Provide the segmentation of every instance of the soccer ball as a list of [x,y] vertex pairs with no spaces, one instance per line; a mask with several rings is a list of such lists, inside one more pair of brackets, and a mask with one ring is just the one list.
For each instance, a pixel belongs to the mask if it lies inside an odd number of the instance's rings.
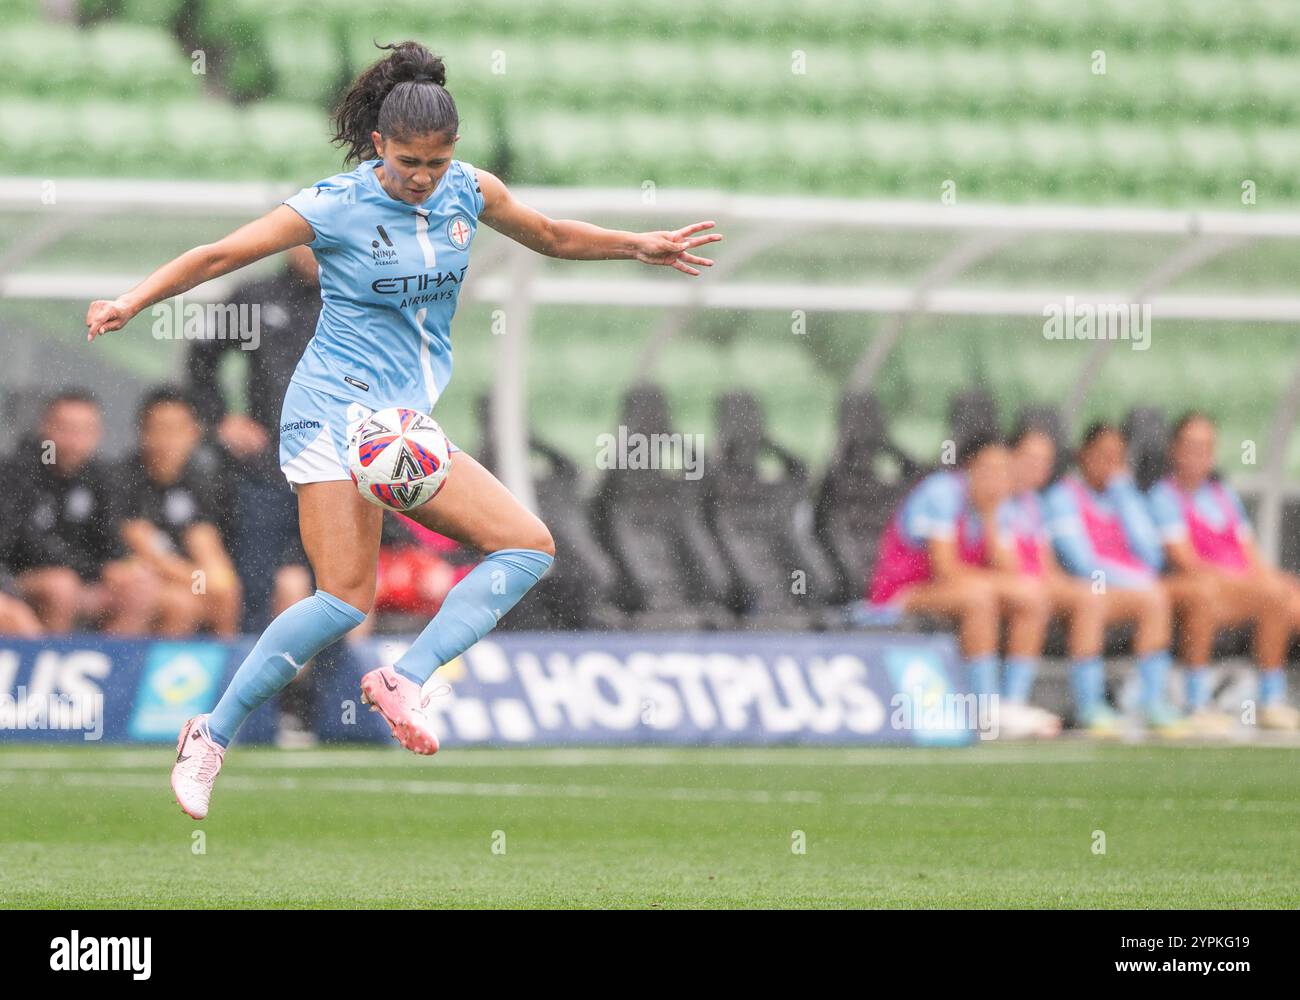
[[429,415],[408,408],[392,407],[375,412],[360,422],[349,438],[348,454],[351,477],[363,497],[376,505],[395,511],[409,511],[433,498],[445,483],[450,467],[449,444],[441,428]]

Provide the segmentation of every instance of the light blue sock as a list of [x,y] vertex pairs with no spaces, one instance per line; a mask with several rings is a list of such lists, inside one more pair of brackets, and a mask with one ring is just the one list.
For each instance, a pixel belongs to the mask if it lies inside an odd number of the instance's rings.
[[238,669],[209,719],[209,729],[214,740],[223,747],[227,746],[249,714],[283,688],[312,657],[365,620],[365,614],[347,603],[318,589],[315,594],[296,603],[277,616],[268,626]]
[[1083,719],[1088,719],[1104,701],[1105,693],[1104,665],[1100,656],[1078,658],[1071,664],[1070,679],[1074,695],[1077,715]]
[[1163,650],[1142,656],[1138,661],[1139,687],[1139,704],[1146,711],[1164,704],[1165,699],[1165,683],[1171,661],[1170,652]]
[[1019,704],[1027,702],[1035,679],[1038,667],[1038,659],[1031,657],[1009,657],[1006,661],[1006,674],[1004,682],[1004,694],[1008,701]]
[[1259,671],[1258,694],[1260,704],[1265,706],[1282,703],[1285,699],[1286,689],[1285,668],[1277,668]]
[[1203,666],[1195,667],[1188,666],[1185,671],[1185,695],[1186,709],[1191,713],[1205,708],[1209,703],[1211,694],[1208,668]]
[[517,548],[494,551],[452,588],[436,615],[393,667],[399,674],[422,686],[438,668],[469,648],[494,628],[499,620],[538,582],[553,562],[553,557],[538,550]]
[[980,657],[974,657],[968,660],[971,680],[972,692],[977,695],[995,695],[998,691],[998,674],[999,662],[996,654],[988,654]]

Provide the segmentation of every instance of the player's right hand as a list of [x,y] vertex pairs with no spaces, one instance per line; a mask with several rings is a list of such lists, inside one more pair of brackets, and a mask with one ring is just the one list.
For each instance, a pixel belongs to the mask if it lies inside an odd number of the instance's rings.
[[130,320],[134,313],[122,298],[112,300],[96,300],[90,304],[86,317],[86,324],[88,328],[88,341],[92,341],[97,336],[120,329]]

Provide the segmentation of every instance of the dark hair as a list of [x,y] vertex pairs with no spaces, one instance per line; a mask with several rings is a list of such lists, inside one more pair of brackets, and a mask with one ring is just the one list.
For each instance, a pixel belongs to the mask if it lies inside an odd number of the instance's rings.
[[1168,438],[1170,444],[1176,441],[1187,426],[1198,421],[1205,421],[1214,427],[1214,421],[1209,415],[1202,411],[1193,409],[1186,412],[1179,417],[1171,427]]
[[143,397],[137,409],[137,424],[142,425],[154,408],[161,405],[175,403],[187,407],[192,413],[196,413],[194,405],[188,394],[179,388],[168,386],[162,386],[152,390]]
[[1115,433],[1127,444],[1127,436],[1120,426],[1108,422],[1099,420],[1089,425],[1084,432],[1077,449],[1081,451],[1091,445],[1102,436],[1108,433]]
[[449,139],[458,133],[459,118],[454,99],[445,88],[446,76],[443,60],[417,41],[375,46],[391,53],[360,73],[338,105],[332,118],[337,131],[332,141],[347,148],[344,163],[374,159],[376,155],[371,136],[374,130],[386,137],[402,138],[445,131]]
[[956,459],[958,467],[965,467],[987,448],[998,446],[1006,446],[1003,438],[995,431],[984,429],[972,431],[958,442],[956,452]]
[[90,390],[82,387],[71,387],[57,392],[46,399],[42,412],[43,417],[47,417],[58,405],[65,403],[76,403],[90,405],[100,410],[100,404],[98,400]]
[[1056,446],[1056,438],[1052,430],[1044,420],[1031,418],[1021,418],[1014,427],[1007,440],[1008,445],[1013,448],[1018,447],[1029,435],[1036,434],[1044,436]]

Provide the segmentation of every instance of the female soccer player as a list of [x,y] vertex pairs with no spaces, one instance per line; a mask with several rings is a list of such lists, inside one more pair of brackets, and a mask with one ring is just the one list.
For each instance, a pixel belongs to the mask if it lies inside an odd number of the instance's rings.
[[[1031,422],[1021,422],[1011,436],[1013,494],[1008,504],[1010,510],[1009,529],[1020,573],[1038,582],[1047,598],[1052,614],[1062,616],[1067,622],[1067,651],[1072,661],[1071,676],[1077,679],[1084,676],[1101,678],[1106,608],[1103,597],[1094,593],[1090,585],[1064,572],[1055,556],[1043,506],[1042,492],[1051,479],[1056,460],[1056,443],[1049,433]],[[1033,678],[1030,674],[1024,680],[1026,697]]]
[[[92,302],[86,317],[89,339],[120,329],[144,308],[264,257],[305,243],[319,259],[323,307],[317,328],[291,379],[282,408],[280,464],[298,498],[300,533],[319,589],[272,620],[212,712],[189,720],[181,731],[171,785],[184,812],[203,819],[226,747],[246,717],[290,681],[302,664],[363,621],[373,602],[382,510],[363,500],[350,480],[346,456],[347,429],[373,411],[398,405],[430,413],[451,374],[450,324],[467,271],[470,244],[480,220],[534,251],[564,260],[632,259],[697,275],[713,262],[690,252],[722,236],[694,235],[715,225],[704,220],[674,231],[619,232],[572,220],[553,220],[517,201],[495,175],[452,157],[460,123],[441,59],[410,41],[383,47],[390,53],[360,74],[335,111],[335,139],[359,165],[304,189],[280,206],[215,243],[191,248],[116,300]],[[383,714],[401,745],[427,755],[439,748],[420,689],[436,669],[481,639],[548,570],[555,550],[547,527],[468,454],[458,451],[445,485],[434,499],[408,514],[419,524],[486,553],[483,561],[450,592],[437,615],[392,669],[378,668],[362,678],[362,695]]]
[[[1177,611],[1185,634],[1213,624],[1212,594],[1193,581],[1178,587],[1158,576],[1163,561],[1158,532],[1128,466],[1126,441],[1120,429],[1100,421],[1086,429],[1076,455],[1077,473],[1066,475],[1045,493],[1049,528],[1059,560],[1068,572],[1087,581],[1096,590],[1106,624],[1129,621],[1134,624],[1133,648],[1137,659],[1141,711],[1149,729],[1166,736],[1213,733],[1207,720],[1184,720],[1165,700],[1165,683],[1171,661],[1172,614]],[[1121,720],[1105,701],[1103,666],[1099,657],[1082,657],[1075,660],[1072,677],[1079,721],[1097,735],[1118,735]]]
[[[1048,620],[1048,604],[1036,582],[1015,572],[1015,554],[1008,549],[1007,502],[1011,490],[1010,455],[1003,441],[991,434],[973,433],[957,448],[957,469],[941,469],[924,478],[905,498],[882,535],[869,592],[870,604],[953,619],[957,623],[961,651],[969,667],[973,694],[986,697],[1000,695],[998,728],[1010,736],[1054,736],[1060,730],[1060,719],[1027,703]],[[1006,633],[1006,686],[999,683],[999,639],[1004,625]]]
[[1214,471],[1216,432],[1213,422],[1204,413],[1192,412],[1182,417],[1172,429],[1169,451],[1171,473],[1149,491],[1153,516],[1161,534],[1167,559],[1168,581],[1207,581],[1213,588],[1216,619],[1188,638],[1185,645],[1187,708],[1194,713],[1206,713],[1211,701],[1207,664],[1212,651],[1215,626],[1254,624],[1254,656],[1259,669],[1259,707],[1257,721],[1261,728],[1292,730],[1300,728],[1300,712],[1286,703],[1284,664],[1291,633],[1300,626],[1300,581],[1268,564],[1259,554],[1241,499]]

